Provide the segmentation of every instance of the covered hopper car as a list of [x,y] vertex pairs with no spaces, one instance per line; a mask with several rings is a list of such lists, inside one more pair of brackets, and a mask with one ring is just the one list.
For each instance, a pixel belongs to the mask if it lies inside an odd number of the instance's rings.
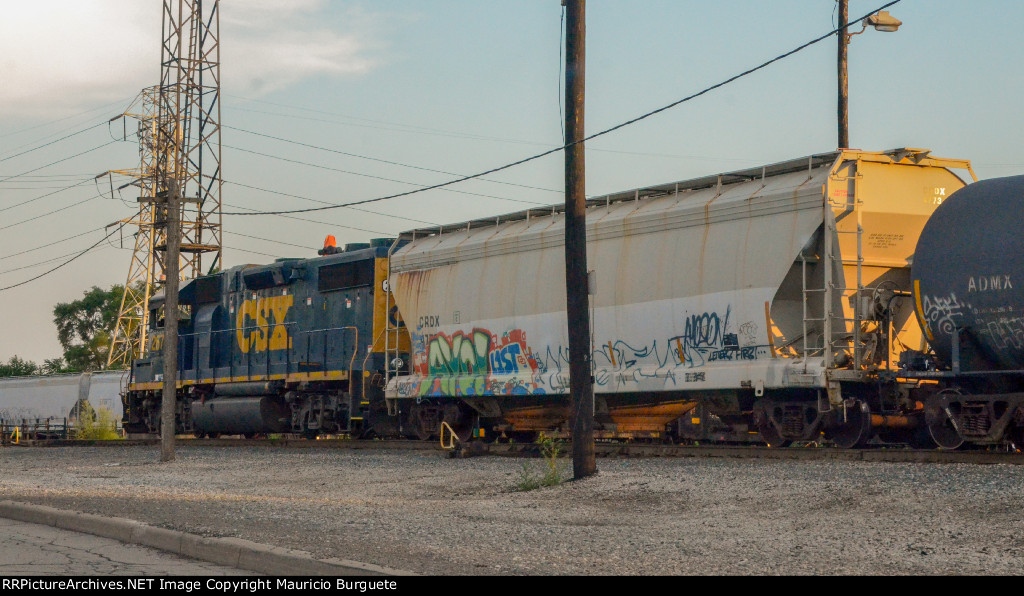
[[[587,201],[588,263],[591,267],[592,355],[598,437],[762,439],[772,445],[825,439],[850,448],[879,437],[917,442],[925,440],[919,404],[910,394],[920,382],[895,379],[901,351],[925,346],[914,315],[910,264],[921,230],[939,204],[974,176],[968,161],[935,158],[925,149],[900,149],[886,152],[840,151],[694,180],[643,188]],[[566,431],[568,414],[568,374],[564,274],[564,219],[561,205],[405,233],[390,258],[391,288],[411,335],[411,352],[388,354],[386,398],[390,413],[406,412],[421,436],[438,435],[442,422],[467,432],[465,414],[452,404],[468,405],[477,427],[506,435]]]

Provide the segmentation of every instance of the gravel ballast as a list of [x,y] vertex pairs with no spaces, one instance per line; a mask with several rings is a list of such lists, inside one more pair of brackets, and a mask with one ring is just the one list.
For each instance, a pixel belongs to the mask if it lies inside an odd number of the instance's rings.
[[542,461],[492,457],[450,460],[437,452],[318,450],[247,447],[201,448],[178,446],[176,462],[158,463],[159,451],[152,447],[54,448],[0,448],[0,498],[135,520],[156,526],[210,537],[233,537],[305,551],[322,558],[341,558],[428,574],[1019,574],[1024,573],[1024,466],[711,459],[616,459],[599,461],[597,477],[527,492],[516,490],[525,463],[539,476]]

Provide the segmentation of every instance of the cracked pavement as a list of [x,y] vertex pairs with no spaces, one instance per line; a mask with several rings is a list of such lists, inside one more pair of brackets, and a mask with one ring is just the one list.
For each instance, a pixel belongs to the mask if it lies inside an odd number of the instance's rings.
[[171,575],[176,576],[255,575],[247,571],[190,559],[150,548],[63,529],[0,518],[0,531],[4,538],[0,542],[0,576],[37,575],[71,575],[94,576],[124,575],[147,576]]

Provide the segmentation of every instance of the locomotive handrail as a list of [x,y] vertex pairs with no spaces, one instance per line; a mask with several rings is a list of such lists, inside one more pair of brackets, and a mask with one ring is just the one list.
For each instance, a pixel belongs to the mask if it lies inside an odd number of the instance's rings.
[[[345,331],[353,331],[352,355],[349,360],[348,375],[351,380],[358,351],[358,326],[344,326],[319,329],[304,330],[298,333],[286,331],[289,337],[305,336],[306,352],[305,364],[318,364],[323,371],[328,370],[328,348],[330,332]],[[292,328],[297,326],[297,322],[286,322],[281,324],[247,325],[226,329],[202,331],[180,334],[181,338],[191,338],[209,334],[212,338],[222,334],[235,334],[240,331],[245,333],[257,330],[267,330],[268,335],[271,328],[282,326]],[[285,374],[299,372],[297,364],[292,362],[292,350],[290,346],[283,350],[265,351],[264,374],[270,376],[272,362],[271,353],[285,351]],[[318,358],[314,360],[311,338],[316,334],[323,334],[323,344]],[[252,361],[255,350],[251,349],[245,352],[245,362],[246,376],[253,376]],[[198,371],[198,350],[193,349],[191,357],[192,370]],[[236,376],[235,358],[231,358],[228,363],[229,375],[232,379]],[[179,370],[183,370],[185,362],[184,351],[179,349],[177,361]]]

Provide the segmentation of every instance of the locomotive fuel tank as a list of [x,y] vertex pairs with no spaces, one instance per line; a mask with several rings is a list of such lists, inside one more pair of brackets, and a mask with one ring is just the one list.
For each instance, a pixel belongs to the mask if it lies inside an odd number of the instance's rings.
[[191,409],[193,428],[200,433],[248,434],[289,432],[291,416],[289,408],[285,402],[275,396],[252,396],[248,397],[224,397],[193,403]]
[[996,369],[1009,370],[1024,369],[1024,240],[1017,215],[1024,203],[1024,176],[1014,176],[977,182],[955,192],[938,207],[922,231],[916,249],[912,270],[915,307],[924,334],[938,357],[950,365],[954,362],[953,343],[955,334],[960,335],[958,365],[964,370]]

